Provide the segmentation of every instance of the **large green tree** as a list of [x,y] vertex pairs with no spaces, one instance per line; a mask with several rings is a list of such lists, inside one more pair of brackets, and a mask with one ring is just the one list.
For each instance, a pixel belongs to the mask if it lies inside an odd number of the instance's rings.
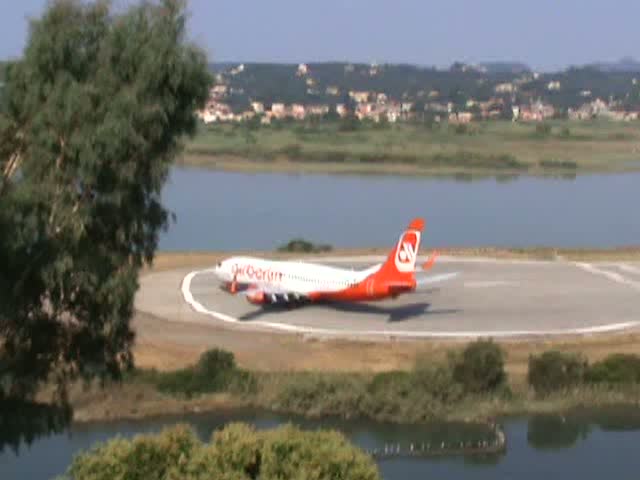
[[141,4],[116,14],[109,1],[52,0],[41,18],[32,22],[24,57],[7,68],[0,124],[0,398],[33,396],[41,382],[53,379],[62,389],[71,378],[116,378],[132,363],[131,350],[134,334],[130,325],[139,269],[152,260],[161,230],[168,225],[169,215],[160,202],[161,191],[185,134],[192,134],[196,126],[194,111],[205,103],[210,82],[205,54],[185,38],[185,4],[181,0],[165,0]]

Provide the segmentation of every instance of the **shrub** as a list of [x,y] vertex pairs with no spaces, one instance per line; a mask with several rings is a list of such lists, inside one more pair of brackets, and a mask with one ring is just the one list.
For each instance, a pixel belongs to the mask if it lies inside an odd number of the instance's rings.
[[504,368],[504,353],[500,346],[489,340],[479,340],[469,344],[464,350],[460,357],[454,360],[453,369],[453,379],[464,387],[465,392],[476,393],[494,392],[506,382],[506,374]]
[[578,168],[578,164],[574,161],[562,160],[543,160],[539,162],[539,166],[543,168],[547,168],[566,169],[574,170]]
[[592,383],[627,384],[640,383],[640,356],[632,354],[611,354],[602,361],[594,363],[587,371],[585,376],[585,380]]
[[528,384],[533,387],[537,394],[546,395],[555,391],[573,387],[582,383],[587,367],[587,362],[583,357],[579,355],[554,351],[548,351],[537,356],[533,355],[529,357],[528,368]]
[[202,444],[189,427],[181,425],[165,430],[159,434],[138,436],[131,440],[115,439],[75,458],[65,477],[75,480],[104,480],[118,478],[137,480],[150,479],[167,480],[171,479],[200,480],[215,478],[227,479],[330,478],[349,480],[374,480],[380,477],[372,458],[350,443],[342,434],[332,431],[305,432],[292,426],[285,426],[272,430],[257,432],[254,428],[244,424],[231,424],[214,433],[210,444]]
[[293,239],[286,244],[278,248],[279,252],[311,253],[320,253],[327,252],[332,250],[332,246],[327,244],[315,244],[304,239],[298,238]]
[[541,136],[546,136],[550,135],[552,131],[552,127],[550,124],[546,123],[540,123],[536,125],[535,129],[536,135]]
[[116,478],[124,478],[133,480],[179,478],[187,478],[185,474],[186,466],[189,461],[194,450],[200,446],[200,442],[191,429],[182,424],[171,429],[166,429],[158,435],[140,435],[131,440],[119,438],[112,440],[76,457],[67,473],[67,477],[76,480],[110,480]]
[[358,376],[339,374],[325,374],[305,372],[289,375],[277,389],[271,406],[278,410],[311,415],[336,415],[344,417],[359,416],[362,412],[361,403],[365,392],[364,383]]
[[169,372],[158,372],[152,376],[147,374],[148,378],[155,380],[156,386],[160,391],[175,394],[183,394],[189,397],[201,393],[209,393],[225,391],[234,391],[240,393],[248,393],[254,391],[256,387],[256,381],[251,373],[237,368],[233,354],[219,349],[212,349],[203,353],[195,366]]
[[280,153],[290,159],[297,159],[301,157],[303,150],[301,144],[289,144],[281,147]]
[[361,126],[359,120],[353,115],[347,115],[346,117],[342,118],[339,124],[338,129],[339,132],[353,132],[359,130]]

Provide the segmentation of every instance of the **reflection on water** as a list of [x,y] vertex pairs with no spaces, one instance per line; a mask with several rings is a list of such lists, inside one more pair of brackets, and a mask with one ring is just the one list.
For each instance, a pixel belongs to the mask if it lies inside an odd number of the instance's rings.
[[[507,452],[499,455],[383,459],[378,462],[385,479],[423,478],[490,479],[500,478],[539,479],[565,478],[596,479],[615,473],[614,478],[637,478],[637,470],[640,465],[640,410],[636,408],[611,408],[607,409],[578,411],[565,415],[548,415],[503,421],[507,437]],[[242,411],[185,416],[134,422],[74,425],[64,434],[55,433],[61,425],[47,416],[30,415],[24,410],[19,421],[8,423],[10,415],[2,419],[1,429],[0,478],[50,478],[65,471],[75,453],[117,435],[130,436],[138,433],[157,432],[165,426],[181,422],[189,422],[204,441],[209,440],[213,431],[231,421],[248,422],[260,429],[271,428],[291,421],[306,429],[333,428],[342,431],[355,443],[363,448],[371,449],[387,444],[458,442],[486,439],[490,432],[486,425],[443,423],[426,426],[384,424],[365,421],[344,421],[337,419],[304,419],[299,417],[252,411]],[[26,432],[18,433],[19,428],[26,428]]]
[[591,409],[573,411],[569,414],[541,415],[529,417],[527,438],[529,445],[538,449],[548,449],[552,450],[573,447],[580,441],[586,440],[594,429],[606,432],[640,431],[640,408],[602,408],[597,410]]
[[63,406],[48,405],[30,402],[25,402],[10,400],[0,400],[0,454],[6,449],[10,449],[17,455],[21,445],[29,446],[41,437],[45,437],[62,432],[69,427],[72,416],[71,408]]
[[571,179],[522,177],[507,175],[481,179],[464,174],[448,178],[435,178],[233,173],[176,167],[163,193],[163,202],[177,217],[177,222],[160,238],[160,248],[166,250],[206,250],[273,249],[297,237],[341,247],[380,247],[389,245],[411,217],[424,216],[427,220],[427,244],[437,247],[468,246],[506,246],[607,247],[639,244],[640,228],[636,212],[628,206],[640,204],[640,173],[616,175],[586,175]]
[[591,430],[591,424],[580,420],[572,416],[567,417],[562,415],[542,415],[529,418],[528,425],[527,440],[529,445],[537,449],[556,449],[573,447],[578,441],[586,439]]

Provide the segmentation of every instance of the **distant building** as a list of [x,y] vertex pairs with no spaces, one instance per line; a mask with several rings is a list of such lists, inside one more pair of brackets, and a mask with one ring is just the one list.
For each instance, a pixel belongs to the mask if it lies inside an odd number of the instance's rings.
[[300,104],[293,104],[291,107],[291,115],[294,119],[299,120],[303,120],[306,116],[306,110],[304,105]]
[[502,83],[498,84],[494,87],[495,92],[498,93],[512,93],[516,90],[513,84],[509,82],[506,83]]
[[360,103],[368,102],[371,94],[367,91],[349,91],[349,95],[355,102]]
[[263,114],[265,110],[264,105],[262,102],[253,102],[252,101],[251,106],[253,110],[256,114]]
[[229,73],[234,76],[238,74],[243,72],[245,69],[245,65],[243,64],[241,64],[236,67],[232,69],[231,69]]
[[555,108],[551,105],[538,101],[527,105],[520,105],[518,109],[518,115],[514,110],[514,120],[517,120],[525,122],[538,122],[555,117]]
[[449,123],[456,124],[465,124],[470,123],[473,118],[473,114],[470,112],[460,112],[454,113],[449,114]]
[[299,76],[305,76],[309,73],[309,69],[307,64],[302,63],[298,65],[296,75]]
[[329,106],[327,105],[321,104],[323,105],[308,105],[307,108],[307,115],[322,116],[328,114],[329,110]]
[[273,103],[271,107],[271,114],[274,118],[279,119],[283,119],[286,115],[286,107],[284,103]]
[[221,97],[225,96],[228,92],[229,89],[227,85],[223,84],[219,84],[212,87],[211,87],[209,92],[210,96],[215,98],[217,97]]
[[547,85],[547,90],[552,91],[559,91],[561,88],[561,82],[559,81],[549,81]]
[[327,95],[334,96],[339,96],[340,92],[339,88],[336,86],[327,86],[325,92]]

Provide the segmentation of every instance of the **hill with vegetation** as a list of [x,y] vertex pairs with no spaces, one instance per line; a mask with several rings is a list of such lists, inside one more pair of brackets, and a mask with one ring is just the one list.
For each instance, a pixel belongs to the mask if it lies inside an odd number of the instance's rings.
[[576,108],[591,98],[614,99],[626,106],[640,107],[638,69],[628,61],[609,68],[604,65],[572,67],[563,71],[547,73],[534,73],[524,64],[513,62],[498,62],[475,65],[469,65],[457,62],[447,69],[401,64],[376,65],[331,62],[306,64],[307,72],[299,75],[298,64],[257,63],[235,64],[215,64],[210,67],[216,75],[216,83],[228,85],[230,94],[225,100],[235,109],[245,109],[251,101],[313,104],[322,103],[331,105],[348,102],[348,91],[384,92],[390,98],[422,104],[434,101],[462,106],[470,100],[481,102],[496,98],[502,98],[510,103],[517,104],[540,100],[561,109]]

